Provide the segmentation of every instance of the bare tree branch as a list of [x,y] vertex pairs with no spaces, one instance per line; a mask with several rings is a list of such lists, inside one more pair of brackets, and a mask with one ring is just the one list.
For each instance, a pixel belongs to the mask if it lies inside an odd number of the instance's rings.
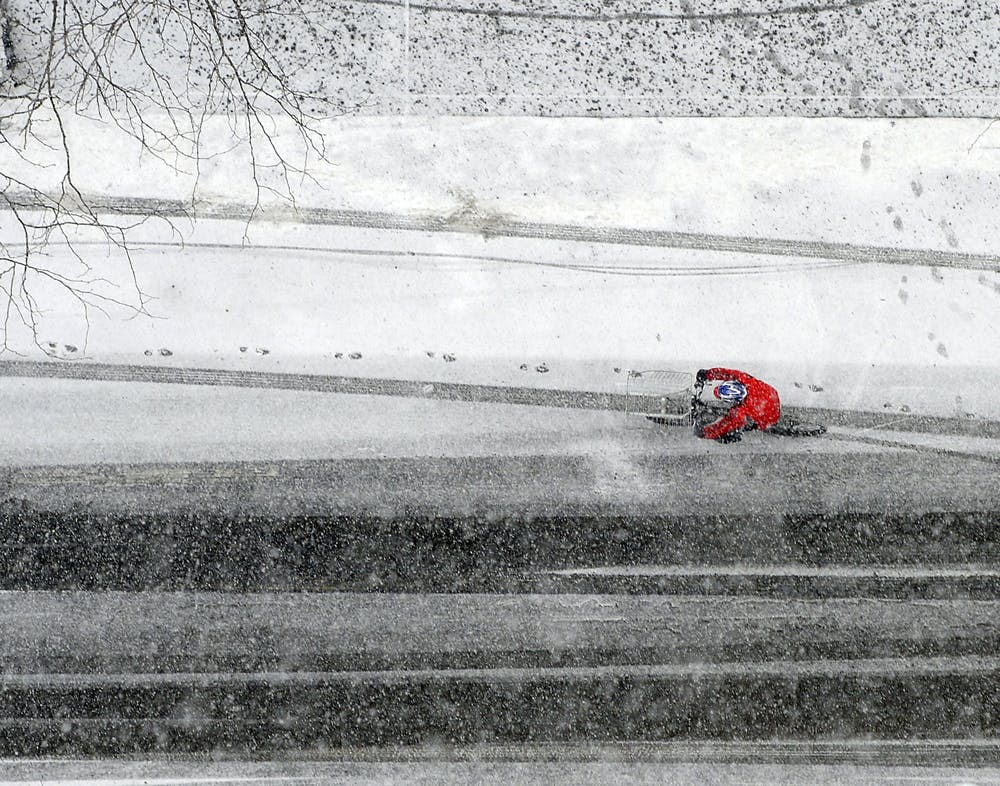
[[[49,351],[38,330],[48,291],[55,287],[77,303],[88,326],[91,315],[113,307],[129,309],[133,315],[145,314],[149,296],[141,288],[129,246],[129,233],[135,226],[98,214],[77,182],[70,115],[106,122],[137,141],[142,151],[193,177],[192,205],[200,182],[202,162],[218,151],[205,150],[205,124],[211,116],[228,116],[236,147],[243,147],[256,196],[254,214],[266,194],[294,202],[297,187],[310,178],[308,161],[327,156],[317,121],[345,110],[298,78],[299,42],[288,40],[289,29],[308,37],[307,45],[317,49],[337,32],[324,25],[324,0],[307,5],[298,0],[44,0],[45,14],[31,13],[28,0],[0,0],[0,39],[4,69],[0,89],[0,152],[12,153],[18,167],[0,165],[0,211],[11,220],[0,217],[0,295],[4,300],[0,325],[0,351],[11,350],[10,331],[17,324],[27,329],[38,348]],[[123,262],[126,274],[95,273],[91,261],[94,234]],[[279,123],[295,131],[290,137],[277,134]],[[50,247],[64,249],[58,260],[45,251]]]

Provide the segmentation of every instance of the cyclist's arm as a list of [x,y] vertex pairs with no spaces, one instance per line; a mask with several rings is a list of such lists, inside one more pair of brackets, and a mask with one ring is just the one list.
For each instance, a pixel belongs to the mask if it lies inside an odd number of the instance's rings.
[[707,369],[706,379],[712,381],[737,380],[746,386],[750,381],[756,378],[740,370],[717,367]]
[[702,430],[701,435],[703,438],[713,440],[743,427],[746,421],[746,415],[742,406],[737,406],[732,408],[720,419],[706,426]]

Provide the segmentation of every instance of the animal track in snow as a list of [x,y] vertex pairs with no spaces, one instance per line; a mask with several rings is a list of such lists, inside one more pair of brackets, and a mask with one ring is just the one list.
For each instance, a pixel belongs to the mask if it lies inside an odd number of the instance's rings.
[[77,346],[70,344],[60,344],[54,341],[45,341],[44,346],[40,346],[47,356],[60,359],[66,359],[70,356],[74,355],[79,351]]
[[945,218],[942,218],[939,225],[945,235],[948,245],[953,248],[957,248],[959,246],[959,242],[952,226]]

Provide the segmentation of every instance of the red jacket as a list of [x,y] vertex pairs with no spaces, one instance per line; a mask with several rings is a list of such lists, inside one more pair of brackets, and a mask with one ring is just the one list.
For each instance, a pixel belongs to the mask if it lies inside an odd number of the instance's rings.
[[734,380],[743,384],[747,390],[746,398],[740,403],[730,408],[725,416],[704,428],[702,436],[707,439],[715,439],[746,427],[751,420],[761,430],[771,427],[780,419],[780,400],[777,391],[770,385],[742,371],[718,367],[707,370],[707,380],[714,381]]

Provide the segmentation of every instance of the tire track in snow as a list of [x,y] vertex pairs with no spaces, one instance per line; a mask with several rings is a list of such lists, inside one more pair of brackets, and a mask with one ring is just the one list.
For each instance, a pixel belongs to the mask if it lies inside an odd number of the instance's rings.
[[1000,255],[924,249],[897,248],[838,242],[743,236],[620,227],[599,227],[499,219],[492,216],[477,220],[469,215],[401,214],[377,211],[307,208],[256,209],[242,204],[191,204],[185,201],[126,197],[86,196],[85,200],[95,211],[142,216],[200,218],[247,221],[264,220],[377,229],[477,234],[486,237],[509,237],[753,254],[773,256],[815,258],[854,264],[884,264],[980,270],[1000,273]]
[[864,433],[854,434],[827,432],[823,437],[836,441],[853,442],[920,453],[952,456],[960,458],[978,460],[1000,465],[1000,452],[994,453],[980,452],[942,446],[937,446],[907,442],[903,439],[893,440],[868,436]]
[[499,683],[554,680],[565,681],[626,677],[641,678],[675,678],[725,676],[805,676],[918,674],[925,675],[1000,675],[1000,657],[969,654],[965,656],[857,658],[849,659],[784,660],[645,664],[621,664],[596,666],[466,667],[443,669],[427,668],[316,672],[304,671],[232,672],[78,673],[19,673],[2,675],[3,688],[46,688],[56,686],[70,688],[124,686],[204,688],[237,685],[282,686],[357,684],[380,684],[403,685],[413,681],[447,682],[458,681]]
[[[184,247],[247,251],[281,251],[374,258],[383,257],[416,261],[431,260],[451,262],[493,263],[548,268],[578,272],[629,277],[676,277],[760,275],[850,266],[855,263],[822,260],[810,263],[794,262],[761,263],[757,264],[693,266],[664,264],[639,266],[635,265],[599,265],[588,263],[541,261],[508,256],[482,254],[341,247],[333,247],[256,243],[249,245],[238,243],[185,241]],[[151,248],[179,248],[177,243],[139,240],[129,244],[132,249]],[[74,247],[89,245],[104,246],[100,241],[73,242]],[[67,243],[56,241],[52,245],[69,247]]]
[[412,397],[425,399],[605,410],[618,410],[624,407],[624,394],[413,380],[314,374],[175,367],[128,364],[110,364],[72,361],[58,362],[9,360],[0,362],[0,376],[69,379],[116,382],[141,382],[320,392],[328,393]]

